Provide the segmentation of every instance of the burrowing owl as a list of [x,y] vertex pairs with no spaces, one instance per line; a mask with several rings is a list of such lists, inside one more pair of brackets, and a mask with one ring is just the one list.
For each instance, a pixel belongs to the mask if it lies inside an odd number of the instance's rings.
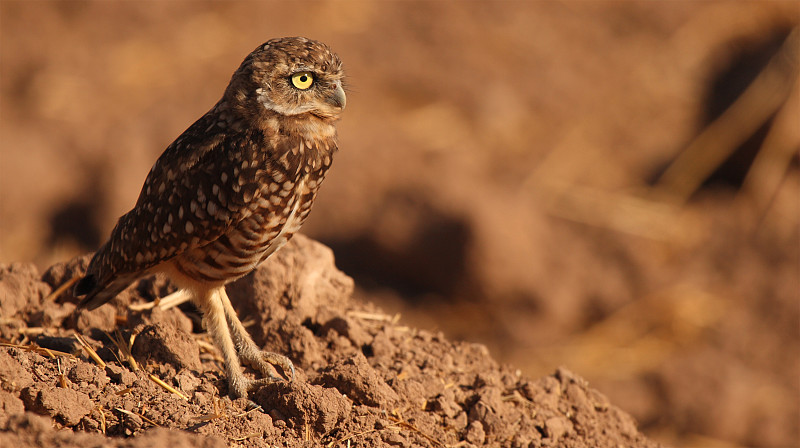
[[[345,106],[346,98],[342,85],[344,76],[340,59],[326,44],[300,37],[273,39],[253,50],[235,72],[220,101],[173,142],[157,160],[146,179],[135,207],[120,218],[108,241],[94,254],[86,274],[75,287],[75,296],[85,296],[78,306],[93,309],[107,302],[141,276],[163,271],[181,288],[179,294],[194,301],[204,314],[204,325],[225,359],[230,395],[243,398],[256,387],[279,378],[272,365],[279,365],[287,375],[294,377],[294,367],[286,356],[259,350],[241,324],[225,292],[226,284],[247,274],[285,244],[304,222],[337,149],[335,124]],[[246,379],[240,367],[240,358],[267,376],[257,380]]]

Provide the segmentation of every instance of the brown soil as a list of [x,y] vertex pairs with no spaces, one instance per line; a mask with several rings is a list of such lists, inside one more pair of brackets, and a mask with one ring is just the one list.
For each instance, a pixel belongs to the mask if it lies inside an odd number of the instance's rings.
[[[644,435],[666,444],[696,448],[742,446],[800,446],[800,158],[800,99],[796,55],[776,59],[795,69],[766,79],[767,91],[741,96],[759,78],[800,20],[800,1],[724,0],[709,2],[594,1],[460,2],[423,1],[273,2],[140,2],[4,0],[0,2],[0,260],[33,262],[42,273],[50,266],[97,249],[120,215],[129,210],[153,161],[174,138],[214,103],[242,58],[259,43],[276,36],[306,35],[329,43],[342,57],[349,82],[348,105],[339,129],[341,148],[303,232],[333,249],[339,267],[355,279],[354,297],[402,316],[402,324],[445,334],[448,339],[485,343],[493,357],[536,379],[567,365],[636,419]],[[728,151],[689,192],[657,179],[687,147],[699,150],[681,172],[692,174],[714,147]],[[197,358],[164,347],[165,326],[145,328],[133,349],[137,357],[153,352],[161,366],[195,366]],[[268,331],[257,323],[251,328],[266,343],[327,366],[303,329]],[[739,99],[755,99],[727,126],[709,126]],[[111,306],[100,309],[95,319],[73,325],[111,329],[116,317]],[[68,309],[32,314],[30,325],[51,328]],[[133,296],[159,297],[170,290],[165,283],[146,284]],[[199,324],[171,311],[165,317],[189,335]],[[0,314],[27,313],[26,297],[14,296]],[[118,308],[130,320],[120,327],[127,332],[149,320]],[[350,331],[349,320],[328,325],[339,334]],[[693,145],[709,128],[723,132]],[[191,345],[188,338],[175,337],[169,347]],[[269,311],[265,302],[248,315]],[[365,334],[348,336],[364,344]],[[89,334],[99,344],[105,335]]]
[[[218,356],[203,335],[192,332],[194,311],[168,310],[131,311],[129,306],[153,299],[154,294],[163,293],[166,285],[155,277],[138,282],[110,306],[73,316],[76,301],[68,291],[54,298],[51,291],[84,270],[88,257],[54,266],[40,276],[31,264],[0,265],[0,304],[4,311],[0,333],[18,347],[0,347],[0,429],[0,446],[17,446],[144,446],[176,444],[183,446],[224,446],[228,444],[258,447],[342,446],[367,447],[386,446],[635,447],[658,446],[639,433],[632,418],[566,368],[539,379],[531,379],[512,367],[497,364],[483,345],[451,342],[442,335],[403,326],[373,306],[352,300],[353,281],[334,267],[332,251],[320,244],[299,235],[282,251],[250,275],[229,287],[229,293],[260,346],[289,355],[298,368],[295,380],[277,382],[255,391],[251,397],[262,408],[247,412],[245,399],[229,400]],[[105,366],[83,354],[74,333],[82,334]],[[150,376],[156,376],[183,395],[162,389]],[[123,351],[110,339],[118,327],[131,329],[117,333]],[[126,349],[137,363],[129,362]]]

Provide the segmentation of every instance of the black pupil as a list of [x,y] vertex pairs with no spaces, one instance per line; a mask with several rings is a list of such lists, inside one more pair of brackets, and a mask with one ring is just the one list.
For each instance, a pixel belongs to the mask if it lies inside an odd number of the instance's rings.
[[303,84],[304,83],[307,81],[307,75],[301,75],[300,80]]

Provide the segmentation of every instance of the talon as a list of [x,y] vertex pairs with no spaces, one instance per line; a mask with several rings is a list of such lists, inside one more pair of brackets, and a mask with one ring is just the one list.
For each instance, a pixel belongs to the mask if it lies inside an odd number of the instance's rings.
[[[268,378],[274,381],[281,380],[293,381],[295,377],[295,369],[293,364],[289,358],[283,355],[273,352],[263,351],[253,347],[253,350],[245,350],[240,352],[241,358]],[[275,367],[281,367],[284,376],[279,375]]]
[[289,380],[290,382],[294,381],[295,375],[295,368],[293,364],[294,363],[289,362],[289,369],[291,373]]
[[263,413],[264,412],[265,412],[261,405],[259,405],[253,401],[249,399],[247,400],[246,411],[249,412],[257,409],[261,409]]

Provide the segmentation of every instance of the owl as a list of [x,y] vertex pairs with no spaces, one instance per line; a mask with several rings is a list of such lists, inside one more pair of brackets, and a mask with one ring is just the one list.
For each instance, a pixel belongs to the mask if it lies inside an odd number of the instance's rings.
[[[338,147],[335,125],[345,107],[344,75],[340,58],[324,43],[301,37],[272,39],[252,51],[237,69],[219,101],[166,148],[150,170],[134,208],[120,218],[104,245],[93,255],[85,274],[74,287],[75,297],[83,297],[77,308],[91,310],[101,306],[142,276],[164,272],[179,288],[176,301],[192,300],[203,313],[203,324],[223,356],[231,397],[247,397],[249,392],[262,385],[282,378],[273,366],[277,366],[292,380],[295,368],[285,355],[259,350],[241,323],[225,291],[226,284],[247,274],[287,243],[305,221]],[[244,376],[239,361],[247,363],[265,376],[254,380]]]

